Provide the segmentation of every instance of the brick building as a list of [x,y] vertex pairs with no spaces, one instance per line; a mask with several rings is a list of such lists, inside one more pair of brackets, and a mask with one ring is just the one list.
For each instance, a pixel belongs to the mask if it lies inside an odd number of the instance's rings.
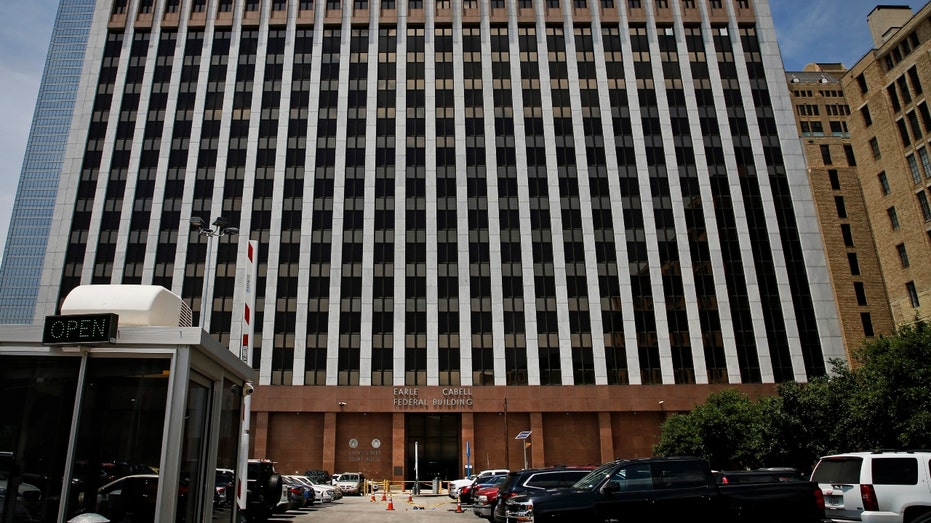
[[834,285],[841,325],[848,353],[864,341],[893,331],[894,326],[868,214],[860,185],[857,163],[848,126],[850,111],[839,81],[847,70],[842,64],[809,64],[804,71],[787,72],[786,76],[794,105],[798,131],[807,160],[809,178],[824,239],[828,265]]
[[868,20],[876,47],[842,76],[841,83],[852,112],[848,124],[860,182],[894,322],[900,324],[927,317],[931,311],[931,266],[927,262],[931,254],[931,211],[928,188],[931,177],[931,113],[924,89],[931,87],[931,5],[926,5],[915,15],[909,7],[879,6],[872,11]]

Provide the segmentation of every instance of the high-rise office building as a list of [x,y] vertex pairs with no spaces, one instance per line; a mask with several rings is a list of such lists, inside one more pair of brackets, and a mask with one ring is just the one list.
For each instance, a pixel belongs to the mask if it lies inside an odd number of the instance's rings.
[[858,173],[857,161],[848,124],[851,111],[841,88],[840,79],[847,71],[843,64],[809,64],[804,71],[792,71],[786,73],[799,133],[808,164],[808,173],[823,234],[829,271],[834,284],[839,316],[848,356],[865,341],[894,332],[894,325]]
[[0,272],[0,324],[27,324],[33,321],[45,257],[45,240],[49,234],[65,149],[68,141],[72,112],[84,62],[84,53],[96,0],[74,0],[60,3],[58,10],[42,78],[14,205]]
[[[525,450],[530,465],[600,462],[618,456],[648,455],[667,413],[688,410],[714,390],[733,386],[751,394],[773,392],[776,383],[824,375],[830,359],[845,356],[832,285],[768,4],[762,0],[325,0],[98,0],[56,208],[36,320],[54,312],[65,295],[80,283],[162,284],[190,302],[198,321],[238,352],[243,332],[244,286],[255,289],[252,418],[252,455],[275,458],[282,470],[359,470],[374,478],[412,478],[417,447],[422,478],[458,476],[467,465],[521,467]],[[239,236],[205,239],[190,224],[222,218]],[[245,281],[246,239],[257,241],[258,278]],[[530,448],[513,438],[529,430]]]
[[900,324],[927,318],[931,312],[931,268],[927,261],[931,255],[931,142],[931,111],[924,89],[931,86],[931,3],[915,14],[906,6],[879,5],[869,14],[868,21],[876,46],[842,77],[843,90],[851,108],[849,130],[856,139],[851,141],[858,163],[858,172],[894,322]]

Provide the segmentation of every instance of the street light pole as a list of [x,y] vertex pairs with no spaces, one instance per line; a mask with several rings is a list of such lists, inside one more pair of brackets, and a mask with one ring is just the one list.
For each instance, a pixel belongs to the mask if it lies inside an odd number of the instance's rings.
[[193,216],[190,219],[191,227],[201,236],[207,237],[207,248],[206,252],[201,299],[199,318],[199,325],[204,329],[209,331],[209,321],[210,307],[206,306],[210,300],[208,292],[210,277],[211,263],[210,261],[214,238],[220,238],[226,236],[232,236],[238,234],[238,228],[229,226],[229,222],[226,218],[218,217],[209,227],[206,220],[199,217]]

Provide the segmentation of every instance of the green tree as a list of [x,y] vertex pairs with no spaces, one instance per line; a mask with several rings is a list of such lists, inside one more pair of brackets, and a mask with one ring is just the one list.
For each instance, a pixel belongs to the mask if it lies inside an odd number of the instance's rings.
[[884,448],[931,448],[931,326],[922,320],[900,328],[894,336],[882,337],[864,345],[853,354],[853,366],[837,376],[838,383],[846,381],[848,396],[844,429],[851,445],[857,449]]
[[893,336],[884,336],[866,343],[852,353],[853,365],[848,367],[845,361],[833,361],[830,376],[816,378],[807,383],[786,382],[780,385],[776,396],[753,399],[735,389],[727,389],[711,394],[705,402],[690,412],[672,416],[661,427],[660,442],[653,448],[657,455],[695,455],[705,457],[714,468],[753,468],[763,466],[792,466],[801,470],[809,470],[820,456],[833,453],[881,448],[931,448],[931,326],[921,320],[911,325],[900,327]]
[[653,448],[656,455],[692,455],[706,458],[714,469],[748,468],[760,466],[765,440],[764,434],[769,426],[765,421],[774,407],[775,398],[765,398],[755,401],[745,394],[735,389],[724,389],[710,395],[704,404],[697,406],[692,412],[673,415],[663,424],[659,443]]

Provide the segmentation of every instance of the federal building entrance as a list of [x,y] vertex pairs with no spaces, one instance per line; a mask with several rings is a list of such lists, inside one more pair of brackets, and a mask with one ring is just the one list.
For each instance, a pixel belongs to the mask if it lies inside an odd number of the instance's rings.
[[405,420],[406,480],[415,480],[415,461],[418,469],[417,479],[421,481],[431,481],[435,478],[445,481],[457,479],[462,473],[460,458],[461,414],[442,414],[406,414]]

